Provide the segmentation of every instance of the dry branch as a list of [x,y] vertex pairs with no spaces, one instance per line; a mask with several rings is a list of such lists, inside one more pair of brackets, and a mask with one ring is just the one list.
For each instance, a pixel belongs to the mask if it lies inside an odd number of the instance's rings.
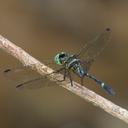
[[[70,86],[69,82],[65,81],[63,82],[59,82],[58,84],[63,87],[75,94],[79,96],[87,101],[92,103],[92,104],[101,108],[108,113],[112,115],[117,118],[118,118],[127,123],[128,123],[128,111],[126,109],[122,108],[119,106],[106,99],[92,91],[86,88],[75,82],[74,83],[74,87]],[[16,58],[25,66],[27,66],[35,70],[42,75],[47,74],[52,72],[54,71],[50,68],[46,66],[42,63],[30,55],[22,49],[14,44],[8,40],[1,36],[0,37],[0,48],[2,49]],[[50,80],[54,81],[58,80],[62,78],[62,75],[60,74],[52,74],[54,75],[50,75],[49,78]]]

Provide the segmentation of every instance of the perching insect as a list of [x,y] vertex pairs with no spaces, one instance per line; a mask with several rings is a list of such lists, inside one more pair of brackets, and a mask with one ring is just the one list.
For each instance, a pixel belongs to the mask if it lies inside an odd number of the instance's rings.
[[[60,68],[54,72],[56,73],[60,73],[58,72],[64,71],[63,80],[61,81],[63,81],[67,78],[65,77],[69,77],[69,78],[71,85],[72,87],[73,85],[71,73],[72,72],[76,74],[77,76],[81,78],[81,83],[83,86],[83,81],[84,77],[87,77],[93,80],[103,89],[110,95],[114,95],[115,93],[112,88],[102,81],[97,79],[97,78],[92,75],[91,76],[88,72],[91,66],[95,59],[101,52],[104,49],[110,38],[111,32],[110,28],[108,28],[99,35],[91,41],[87,42],[79,52],[75,54],[69,54],[65,52],[58,53],[55,57],[54,60],[55,63],[54,64],[58,65],[58,68],[60,65]],[[25,80],[25,82],[21,82],[20,84],[16,85],[17,88],[21,88],[19,87],[30,85],[28,84],[45,78],[43,75],[42,77],[36,78],[29,80]],[[7,74],[13,75],[10,73],[15,72],[16,72],[17,69],[5,69],[4,72],[4,74],[9,75]],[[34,85],[32,86],[36,86],[38,85]],[[22,69],[19,70],[22,71]]]

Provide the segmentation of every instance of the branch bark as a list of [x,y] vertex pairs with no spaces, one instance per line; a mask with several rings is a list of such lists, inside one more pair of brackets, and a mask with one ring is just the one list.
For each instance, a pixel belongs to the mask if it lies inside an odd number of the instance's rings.
[[[113,116],[120,119],[125,122],[128,123],[128,111],[125,109],[115,104],[101,96],[90,90],[85,87],[84,87],[79,84],[75,82],[73,82],[74,87],[70,85],[69,82],[65,81],[63,82],[56,83],[60,85],[59,86],[63,87],[73,93],[79,96],[87,101],[92,103],[94,105],[101,108],[102,109]],[[53,69],[50,68],[45,65],[30,55],[21,48],[17,46],[8,40],[4,38],[4,37],[0,35],[0,48],[2,49],[17,59],[25,66],[27,66],[35,70],[42,75],[51,73],[52,71],[53,73]],[[49,79],[53,81],[54,81],[62,79],[63,76],[60,74],[53,74],[49,76]]]

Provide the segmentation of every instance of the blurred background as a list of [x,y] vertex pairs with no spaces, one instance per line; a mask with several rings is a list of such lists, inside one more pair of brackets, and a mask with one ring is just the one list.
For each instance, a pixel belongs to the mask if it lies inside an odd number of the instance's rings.
[[[87,41],[93,38],[107,27],[112,28],[112,35],[110,43],[101,55],[97,59],[91,68],[90,72],[102,80],[110,84],[116,92],[116,96],[113,97],[109,96],[96,86],[94,82],[90,81],[84,82],[86,86],[104,97],[125,108],[128,109],[128,103],[127,96],[128,98],[127,87],[128,81],[127,77],[128,71],[128,16],[128,0],[63,0],[6,0],[4,1],[0,0],[0,34],[25,50],[33,56],[43,62],[46,58],[53,58],[56,53],[63,51],[74,53],[78,51]],[[20,91],[16,90],[14,86],[11,86],[9,81],[3,76],[1,71],[0,78],[0,127],[3,128],[29,128],[27,127],[36,128],[107,128],[109,127],[124,128],[128,127],[125,123],[111,116],[102,110],[85,101],[79,97],[60,87],[59,86],[47,87],[36,90],[24,90]],[[1,50],[0,51],[0,66],[1,70],[9,66],[11,67],[15,67],[20,64],[16,59]]]

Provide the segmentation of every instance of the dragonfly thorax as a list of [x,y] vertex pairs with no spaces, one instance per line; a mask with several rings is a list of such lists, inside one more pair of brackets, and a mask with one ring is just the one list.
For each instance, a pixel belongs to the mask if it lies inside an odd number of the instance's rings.
[[83,68],[85,67],[82,67],[80,60],[78,58],[77,59],[75,55],[71,55],[66,53],[67,52],[62,52],[58,54],[55,56],[55,63],[59,65],[64,65],[64,66],[67,70],[71,70],[70,69],[76,74],[80,77],[81,77],[85,76],[86,72],[87,71]]
[[64,65],[67,60],[68,59],[70,55],[65,52],[60,52],[62,53],[58,53],[55,57],[54,60],[56,64],[60,65]]

